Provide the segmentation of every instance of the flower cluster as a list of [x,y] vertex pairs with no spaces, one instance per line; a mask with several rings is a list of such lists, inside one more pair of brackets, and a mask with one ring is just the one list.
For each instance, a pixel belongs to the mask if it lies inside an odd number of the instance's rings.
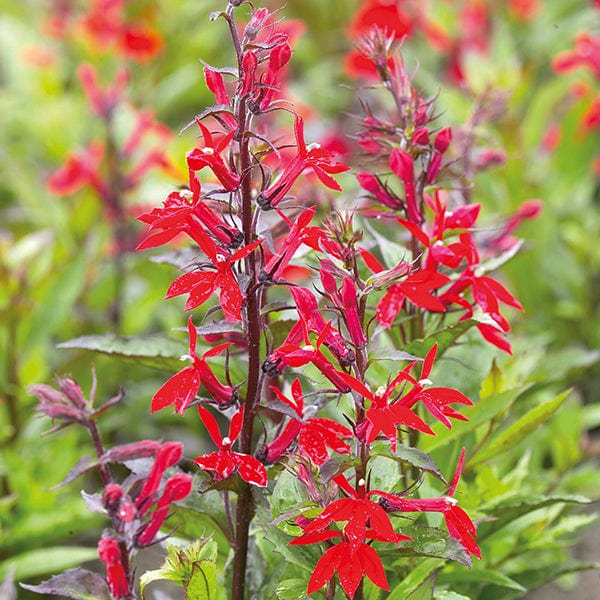
[[[450,536],[460,542],[466,556],[480,556],[473,522],[454,497],[465,455],[463,450],[453,479],[440,498],[420,498],[402,491],[370,489],[370,474],[377,457],[418,442],[419,435],[433,435],[436,421],[451,429],[453,420],[468,419],[455,407],[473,403],[457,389],[433,385],[431,378],[440,349],[431,344],[421,357],[402,355],[410,363],[393,371],[384,383],[369,371],[380,334],[394,329],[405,343],[425,336],[430,314],[445,315],[451,322],[466,321],[498,348],[511,351],[504,334],[510,329],[499,305],[522,308],[508,290],[484,270],[474,229],[481,206],[462,202],[442,191],[441,181],[452,176],[447,155],[452,142],[452,129],[436,127],[433,103],[418,95],[396,50],[394,38],[377,29],[363,36],[359,48],[394,98],[398,112],[382,118],[370,110],[363,120],[357,142],[369,158],[362,164],[386,164],[385,172],[360,171],[356,178],[366,193],[357,212],[333,210],[319,225],[314,223],[320,208],[306,203],[300,184],[303,175],[333,191],[342,190],[335,176],[349,169],[331,149],[305,141],[305,118],[294,112],[292,149],[277,117],[290,110],[281,97],[284,72],[291,55],[291,38],[272,12],[254,7],[245,26],[239,27],[235,18],[238,2],[229,1],[227,9],[212,16],[226,21],[236,53],[236,67],[204,67],[205,82],[217,102],[194,119],[202,141],[186,154],[188,176],[185,188],[170,193],[162,205],[138,217],[149,226],[137,249],[156,248],[186,234],[200,253],[170,285],[165,298],[186,295],[185,311],[200,310],[197,318],[188,317],[189,365],[170,378],[153,396],[152,412],[170,408],[181,415],[193,406],[217,450],[194,458],[197,466],[212,477],[218,490],[237,493],[235,548],[246,548],[255,495],[264,487],[268,495],[271,475],[282,464],[302,481],[318,515],[311,519],[296,514],[302,533],[291,545],[325,543],[327,548],[308,583],[308,594],[334,582],[335,572],[346,595],[354,598],[364,576],[381,588],[388,589],[387,577],[373,541],[396,545],[411,538],[396,530],[390,514],[434,511],[444,514]],[[361,218],[392,225],[406,244],[406,258],[391,265],[357,227]],[[245,587],[246,554],[235,552],[232,598],[242,598]],[[235,379],[228,362],[244,356],[246,378]],[[261,414],[263,440],[255,439],[255,418]],[[219,419],[230,419],[227,435],[223,436]],[[342,401],[338,410],[328,409],[332,400]],[[200,335],[210,348],[198,351]],[[291,314],[292,321],[281,320],[280,313]],[[327,483],[318,474],[327,467]]]
[[[81,460],[70,472],[63,483],[70,482],[87,471],[96,468],[99,472],[104,488],[102,494],[88,494],[82,493],[90,510],[107,515],[111,521],[111,528],[104,531],[98,545],[98,555],[106,567],[107,583],[113,598],[135,598],[133,562],[139,549],[155,543],[158,532],[169,514],[172,504],[188,496],[192,488],[192,476],[181,472],[173,474],[163,482],[166,471],[177,464],[182,457],[183,445],[179,442],[160,442],[145,440],[104,449],[97,426],[97,417],[120,402],[122,394],[116,396],[98,408],[94,408],[94,391],[87,400],[79,385],[69,378],[59,378],[58,389],[44,384],[32,385],[29,391],[39,399],[38,411],[59,422],[50,432],[56,431],[73,424],[78,424],[88,430],[94,443],[96,460]],[[109,465],[128,463],[153,456],[152,465],[146,473],[133,473],[120,484],[114,477]]]

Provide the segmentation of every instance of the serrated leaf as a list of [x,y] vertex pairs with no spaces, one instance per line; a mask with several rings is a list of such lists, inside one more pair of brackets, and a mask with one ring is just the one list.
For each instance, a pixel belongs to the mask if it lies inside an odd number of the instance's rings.
[[570,394],[571,390],[567,390],[554,398],[543,403],[529,411],[506,429],[492,439],[489,444],[482,447],[476,454],[472,455],[465,466],[465,471],[472,469],[475,465],[480,464],[510,449],[512,449],[532,431],[545,422],[554,414]]
[[385,555],[389,552],[393,552],[393,556],[396,557],[403,555],[408,556],[415,556],[436,558],[452,560],[468,567],[472,567],[472,560],[458,540],[453,537],[446,531],[438,528],[421,525],[417,523],[406,524],[401,526],[400,531],[403,534],[411,537],[412,541],[403,542],[400,546],[392,551],[384,550],[380,552],[381,556]]
[[167,557],[160,569],[149,571],[143,574],[140,580],[141,597],[145,597],[145,589],[147,585],[155,581],[165,580],[173,582],[186,589],[186,598],[197,600],[214,600],[217,596],[217,562],[218,550],[217,543],[210,538],[202,537],[183,549],[173,545],[167,545]]
[[64,570],[87,561],[98,559],[97,549],[77,546],[58,546],[29,551],[19,554],[4,561],[0,565],[0,579],[4,578],[12,566],[15,570],[15,579],[21,580]]
[[85,570],[77,568],[68,570],[38,585],[33,585],[19,584],[25,589],[42,594],[52,594],[57,595],[75,600],[111,600],[112,597],[109,591],[108,586],[104,578],[98,574]]
[[58,348],[87,350],[111,356],[123,361],[129,361],[168,371],[178,371],[181,367],[180,357],[186,353],[187,349],[182,343],[167,337],[156,335],[129,337],[122,337],[112,333],[84,336],[58,344]]

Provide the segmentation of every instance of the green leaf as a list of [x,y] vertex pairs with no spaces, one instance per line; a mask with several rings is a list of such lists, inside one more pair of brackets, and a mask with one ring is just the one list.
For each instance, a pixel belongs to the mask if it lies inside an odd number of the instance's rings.
[[459,337],[479,323],[473,319],[467,319],[437,331],[429,335],[422,339],[414,340],[402,349],[409,354],[420,357],[424,357],[434,344],[438,343],[437,359],[439,359],[455,342]]
[[437,573],[434,572],[429,575],[420,585],[409,594],[406,597],[407,600],[432,600],[434,587]]
[[451,585],[455,583],[483,583],[496,585],[505,588],[523,592],[527,590],[516,581],[496,570],[482,568],[478,565],[470,571],[463,569],[458,569],[445,570],[441,572],[438,581],[440,585],[448,584]]
[[467,596],[451,591],[440,590],[434,592],[434,600],[471,600],[471,598]]
[[8,559],[0,563],[0,580],[4,579],[12,566],[15,570],[14,578],[18,580],[26,579],[64,570],[88,561],[98,558],[97,549],[77,546],[57,546],[24,552]]
[[583,571],[600,569],[600,563],[596,562],[562,561],[561,562],[545,566],[541,568],[524,571],[513,576],[524,586],[529,589],[535,588],[554,580],[564,575]]
[[128,337],[122,337],[112,333],[84,336],[58,344],[57,348],[81,349],[108,355],[120,360],[133,362],[168,371],[178,371],[183,367],[180,358],[188,349],[180,342],[164,336],[155,335]]
[[558,409],[570,394],[571,390],[567,390],[553,399],[545,402],[529,411],[514,423],[495,437],[477,453],[472,455],[465,466],[466,471],[470,469],[475,465],[482,463],[508,450],[512,449],[530,433],[540,425],[547,421]]
[[446,562],[440,559],[426,559],[418,562],[417,564],[410,572],[389,594],[388,600],[405,600],[406,596],[415,590],[437,570],[441,568]]
[[400,533],[411,537],[412,541],[403,542],[401,546],[392,550],[382,549],[379,555],[383,556],[389,553],[394,557],[403,556],[415,556],[436,558],[452,560],[468,567],[472,567],[472,560],[460,543],[446,531],[438,528],[408,522],[400,527]]
[[289,579],[281,582],[277,587],[275,591],[276,597],[281,600],[308,600],[309,596],[306,594],[307,586],[307,581],[302,579]]
[[71,316],[73,307],[84,288],[86,281],[86,273],[90,260],[90,249],[84,249],[75,259],[57,274],[48,290],[44,294],[43,301],[31,312],[31,318],[24,322],[25,326],[24,338],[26,342],[23,360],[35,349],[47,342],[48,338],[59,331],[64,322]]
[[493,514],[494,519],[489,521],[483,521],[478,526],[478,540],[482,540],[491,535],[496,533],[508,524],[522,516],[539,509],[561,503],[589,504],[590,500],[582,496],[572,495],[536,496],[530,495],[516,498],[514,497],[496,502],[491,502],[480,507],[481,512]]
[[479,399],[473,407],[469,407],[465,411],[469,419],[468,421],[455,421],[451,430],[447,430],[441,424],[432,426],[437,436],[433,437],[422,438],[423,443],[422,446],[427,452],[431,452],[459,440],[464,436],[484,424],[488,424],[498,415],[509,408],[512,404],[529,386],[508,390],[502,393]]
[[448,483],[441,472],[438,466],[431,456],[431,455],[416,448],[399,444],[397,445],[395,453],[392,452],[388,444],[378,443],[373,443],[371,450],[371,456],[382,456],[401,463],[408,463],[421,471],[428,472],[446,484]]

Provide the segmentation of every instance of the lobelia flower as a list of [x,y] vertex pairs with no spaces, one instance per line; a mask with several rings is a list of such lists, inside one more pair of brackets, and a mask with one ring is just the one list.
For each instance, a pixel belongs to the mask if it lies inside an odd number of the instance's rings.
[[195,148],[191,151],[187,153],[186,158],[188,168],[193,171],[197,171],[206,167],[210,168],[215,176],[227,191],[233,191],[238,188],[240,181],[240,176],[226,165],[220,154],[224,149],[228,147],[236,131],[232,131],[228,134],[222,137],[216,144],[211,133],[202,123],[197,117],[196,121],[202,132],[205,146],[202,148]]
[[265,461],[271,463],[276,462],[292,443],[297,440],[300,451],[311,459],[315,465],[320,466],[328,459],[327,447],[340,454],[350,454],[350,447],[342,438],[351,438],[353,434],[348,428],[328,418],[306,418],[303,395],[299,379],[295,378],[291,387],[292,399],[287,398],[277,387],[271,386],[272,390],[280,401],[291,407],[295,412],[298,418],[290,420],[281,433],[270,443],[263,450]]
[[[210,67],[205,66],[204,71],[205,81],[208,88],[213,94],[218,105],[225,107],[230,107],[231,101],[225,87],[223,76],[220,72]],[[218,115],[220,120],[231,130],[235,130],[237,127],[237,123],[233,115],[226,111],[224,111]]]
[[341,191],[341,186],[329,175],[340,173],[351,169],[348,165],[335,160],[335,153],[320,147],[317,143],[307,147],[304,138],[304,124],[301,116],[295,115],[294,124],[294,129],[297,146],[297,154],[287,164],[281,174],[269,188],[258,195],[257,202],[263,210],[268,210],[276,207],[284,198],[304,170],[311,169],[322,183],[327,187],[334,190]]
[[316,211],[316,207],[314,206],[304,210],[292,223],[284,213],[277,211],[279,215],[289,227],[289,233],[279,247],[276,253],[269,258],[259,276],[260,281],[278,281],[282,273],[286,268],[300,246],[304,241],[304,232],[308,227]]
[[466,512],[458,506],[458,501],[453,497],[461,474],[466,450],[462,449],[457,468],[446,496],[441,498],[412,499],[393,494],[381,493],[382,499],[381,504],[388,512],[439,512],[443,514],[450,535],[459,541],[467,552],[481,559],[481,551],[476,541],[476,527]]
[[343,372],[337,370],[325,355],[321,352],[320,347],[330,336],[334,329],[330,322],[327,322],[317,338],[315,345],[311,345],[308,335],[308,331],[305,327],[303,336],[306,343],[303,347],[297,341],[285,342],[281,347],[271,354],[263,366],[263,370],[268,374],[281,372],[281,366],[298,367],[311,363],[334,385],[339,392],[346,393],[351,390],[342,377]]
[[[379,490],[366,491],[364,479],[358,481],[356,490],[350,485],[345,476],[341,474],[333,478],[337,485],[347,493],[349,497],[336,500],[329,504],[318,517],[303,526],[303,534],[289,543],[289,545],[299,545],[317,543],[341,537],[342,541],[327,550],[319,560],[309,581],[307,594],[314,593],[329,581],[337,570],[340,583],[348,596],[352,599],[363,576],[367,575],[376,586],[389,591],[386,575],[377,552],[366,541],[373,540],[398,544],[411,538],[395,532],[388,514],[378,503],[369,498],[373,495],[382,495]],[[345,523],[341,530],[327,528],[333,523]]]
[[222,437],[216,420],[208,410],[199,405],[198,413],[210,436],[219,450],[213,453],[197,457],[193,460],[201,469],[215,472],[215,480],[226,479],[236,471],[244,481],[264,488],[269,481],[265,467],[256,457],[232,451],[231,447],[240,435],[243,422],[244,406],[240,407],[231,420],[227,437]]
[[408,382],[414,387],[397,402],[403,406],[411,408],[419,401],[423,404],[433,417],[445,425],[449,430],[453,427],[450,418],[466,421],[469,419],[454,409],[449,404],[461,404],[470,406],[474,403],[463,394],[456,389],[444,387],[428,387],[433,384],[429,378],[436,356],[438,347],[437,341],[428,352],[423,362],[419,380],[415,380],[409,373],[415,362],[399,373],[395,380],[398,384],[401,380]]
[[196,354],[197,332],[190,316],[188,322],[189,348],[189,354],[186,358],[192,358],[193,365],[186,367],[168,380],[154,395],[152,399],[151,412],[155,412],[174,404],[175,413],[183,414],[189,406],[198,392],[202,383],[211,396],[219,405],[228,406],[236,399],[236,393],[234,388],[228,385],[224,385],[219,382],[206,362],[206,358],[218,355],[230,346],[230,342],[219,345],[205,352],[201,358]]
[[104,534],[99,540],[98,549],[98,554],[100,559],[105,565],[110,592],[113,598],[124,598],[129,596],[130,590],[129,583],[125,569],[123,565],[123,558],[118,540]]
[[249,255],[261,244],[263,240],[256,240],[238,250],[230,255],[225,251],[217,246],[209,236],[203,232],[196,231],[195,238],[202,250],[211,261],[215,271],[195,271],[181,275],[168,288],[165,298],[169,298],[188,293],[189,297],[185,305],[185,310],[192,310],[206,301],[216,290],[220,290],[219,295],[220,306],[227,321],[232,322],[241,320],[241,310],[245,300],[244,295],[232,271],[233,264]]
[[221,244],[231,247],[236,247],[243,243],[243,236],[237,228],[226,223],[220,215],[216,213],[205,203],[199,199],[200,193],[199,182],[193,173],[189,173],[192,179],[198,187],[190,192],[185,190],[181,191],[171,192],[164,202],[162,208],[155,208],[137,218],[149,226],[147,234],[135,249],[140,250],[153,248],[167,243],[181,233],[185,233],[193,240],[200,245],[204,245],[206,241],[205,229]]
[[47,184],[50,192],[58,196],[69,195],[74,193],[89,183],[99,193],[102,197],[106,191],[100,175],[100,167],[104,154],[104,146],[98,142],[93,142],[86,148],[76,152],[70,152],[63,166],[50,177]]
[[388,440],[393,451],[397,448],[397,426],[406,426],[424,433],[433,435],[431,428],[407,406],[397,401],[390,402],[390,398],[404,377],[401,372],[385,387],[378,388],[374,394],[369,388],[353,376],[344,372],[341,376],[350,388],[359,394],[365,399],[370,401],[370,405],[366,412],[364,421],[356,428],[357,437],[369,445],[382,433]]
[[446,284],[451,280],[446,276],[431,269],[422,269],[411,273],[401,282],[391,286],[376,307],[376,316],[378,323],[385,327],[391,327],[398,314],[402,309],[407,298],[416,306],[434,312],[445,312],[446,308],[443,302],[435,296],[430,293]]

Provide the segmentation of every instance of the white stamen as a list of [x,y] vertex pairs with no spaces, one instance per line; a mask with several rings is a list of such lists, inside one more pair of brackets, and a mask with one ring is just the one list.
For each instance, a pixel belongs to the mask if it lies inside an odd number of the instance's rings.
[[357,483],[358,487],[364,487],[366,483],[364,479],[361,478]]
[[213,155],[215,154],[215,150],[211,147],[206,147],[201,150],[202,154]]
[[225,446],[230,446],[231,444],[231,439],[228,437],[224,437],[222,440],[222,445]]
[[302,350],[307,351],[313,351],[316,349],[311,345],[309,344],[302,347]]
[[194,360],[192,356],[188,354],[183,354],[185,355],[181,355],[179,359],[181,361],[193,361]]
[[455,498],[448,496],[447,495],[444,499],[444,501],[452,506],[454,506],[458,505],[458,500],[455,499]]
[[375,396],[380,397],[381,397],[385,394],[386,390],[387,389],[383,386],[379,386],[381,387],[378,387],[375,393]]
[[314,149],[318,149],[322,147],[321,146],[319,143],[314,142],[306,146],[307,151],[310,151]]
[[423,378],[425,379],[420,379],[418,382],[419,385],[424,386],[428,385],[432,385],[433,381],[427,378]]

